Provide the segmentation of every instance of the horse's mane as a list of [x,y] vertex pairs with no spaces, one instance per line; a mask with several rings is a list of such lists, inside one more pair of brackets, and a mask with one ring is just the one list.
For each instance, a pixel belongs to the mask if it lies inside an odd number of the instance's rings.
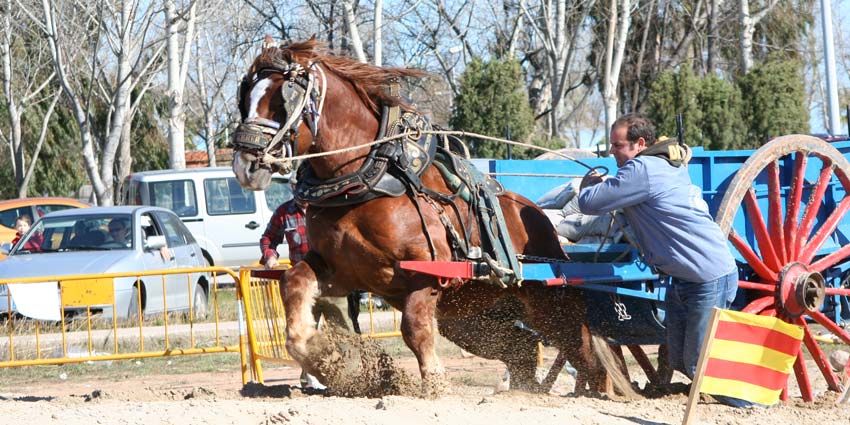
[[281,62],[297,62],[306,67],[306,63],[320,63],[324,66],[325,70],[333,73],[351,84],[358,95],[377,118],[381,115],[380,107],[400,105],[404,107],[411,107],[401,97],[391,95],[388,90],[390,85],[394,83],[399,83],[402,77],[420,78],[426,76],[425,72],[418,70],[403,68],[380,67],[360,62],[355,60],[335,53],[328,50],[323,42],[312,38],[305,41],[295,42],[285,46],[264,48],[262,52],[255,60],[251,69],[252,73],[263,68],[279,68]]

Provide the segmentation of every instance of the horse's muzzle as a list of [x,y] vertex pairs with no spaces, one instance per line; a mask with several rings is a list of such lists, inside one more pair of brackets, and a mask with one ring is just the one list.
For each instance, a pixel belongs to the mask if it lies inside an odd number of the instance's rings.
[[243,152],[235,152],[234,159],[232,165],[232,169],[238,181],[243,188],[256,191],[266,189],[271,183],[273,171],[267,168],[260,167],[256,167],[253,161],[246,159]]

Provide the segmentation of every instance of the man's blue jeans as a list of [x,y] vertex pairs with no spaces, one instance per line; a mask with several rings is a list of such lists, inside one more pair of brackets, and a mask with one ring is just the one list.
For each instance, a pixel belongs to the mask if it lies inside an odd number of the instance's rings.
[[706,282],[688,282],[673,278],[666,297],[665,323],[667,331],[667,340],[671,367],[693,378],[713,307],[728,309],[735,297],[737,288],[738,274],[737,270],[718,279]]

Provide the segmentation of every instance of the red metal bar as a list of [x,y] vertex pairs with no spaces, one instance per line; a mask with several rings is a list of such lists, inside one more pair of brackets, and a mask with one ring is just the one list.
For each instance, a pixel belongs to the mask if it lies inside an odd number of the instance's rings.
[[759,250],[766,265],[773,271],[778,271],[781,269],[779,260],[774,249],[774,245],[769,234],[760,209],[757,202],[754,190],[751,189],[746,192],[744,199],[744,204],[749,216],[751,227],[756,238]]
[[822,246],[827,238],[832,235],[841,220],[847,213],[850,208],[850,197],[845,197],[829,216],[818,230],[813,238],[807,243],[798,256],[798,261],[805,264],[809,264],[815,255]]
[[469,279],[474,277],[472,262],[460,261],[401,261],[397,263],[401,269],[422,273],[438,277],[448,278]]
[[746,261],[762,279],[769,281],[778,282],[778,274],[774,271],[769,269],[761,260],[758,256],[749,246],[747,242],[740,237],[734,229],[732,229],[729,235],[729,239]]
[[[832,167],[827,165],[828,159],[824,159],[824,168],[822,168],[814,190],[811,195],[804,214],[796,239],[797,246],[795,248],[796,258],[799,262],[803,251],[803,244],[807,241],[813,227],[814,221],[820,209],[823,196],[830,182],[833,172]],[[808,264],[810,261],[800,261]]]
[[768,177],[767,181],[768,185],[768,207],[768,227],[773,240],[773,246],[778,258],[780,264],[785,264],[789,261],[786,251],[784,233],[782,227],[781,190],[777,162],[774,161],[768,164],[767,169]]
[[802,152],[798,152],[795,156],[794,172],[791,183],[791,190],[788,198],[786,201],[786,211],[784,231],[785,240],[787,241],[787,252],[790,259],[796,258],[796,232],[798,228],[798,222],[799,208],[801,203],[804,179],[808,156]]
[[803,317],[797,317],[796,321],[798,325],[802,326],[804,330],[803,341],[807,349],[826,380],[829,388],[834,391],[839,391],[839,381],[837,377],[833,372],[823,352],[820,348],[817,342],[813,338],[811,330]]

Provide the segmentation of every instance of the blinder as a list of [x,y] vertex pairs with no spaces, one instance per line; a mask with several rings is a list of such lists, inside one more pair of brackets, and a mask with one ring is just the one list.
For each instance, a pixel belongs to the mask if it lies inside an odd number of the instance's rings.
[[[242,119],[233,136],[233,145],[237,150],[252,151],[273,154],[282,153],[281,157],[291,157],[297,153],[297,140],[301,123],[306,122],[314,138],[316,137],[323,98],[319,93],[313,73],[307,71],[299,63],[275,63],[274,67],[263,68],[244,77],[239,85],[239,108]],[[283,125],[276,121],[259,117],[247,117],[248,109],[245,98],[259,75],[264,72],[278,73],[288,78],[280,86],[284,114],[288,121]],[[261,160],[263,156],[259,155],[257,159]]]

